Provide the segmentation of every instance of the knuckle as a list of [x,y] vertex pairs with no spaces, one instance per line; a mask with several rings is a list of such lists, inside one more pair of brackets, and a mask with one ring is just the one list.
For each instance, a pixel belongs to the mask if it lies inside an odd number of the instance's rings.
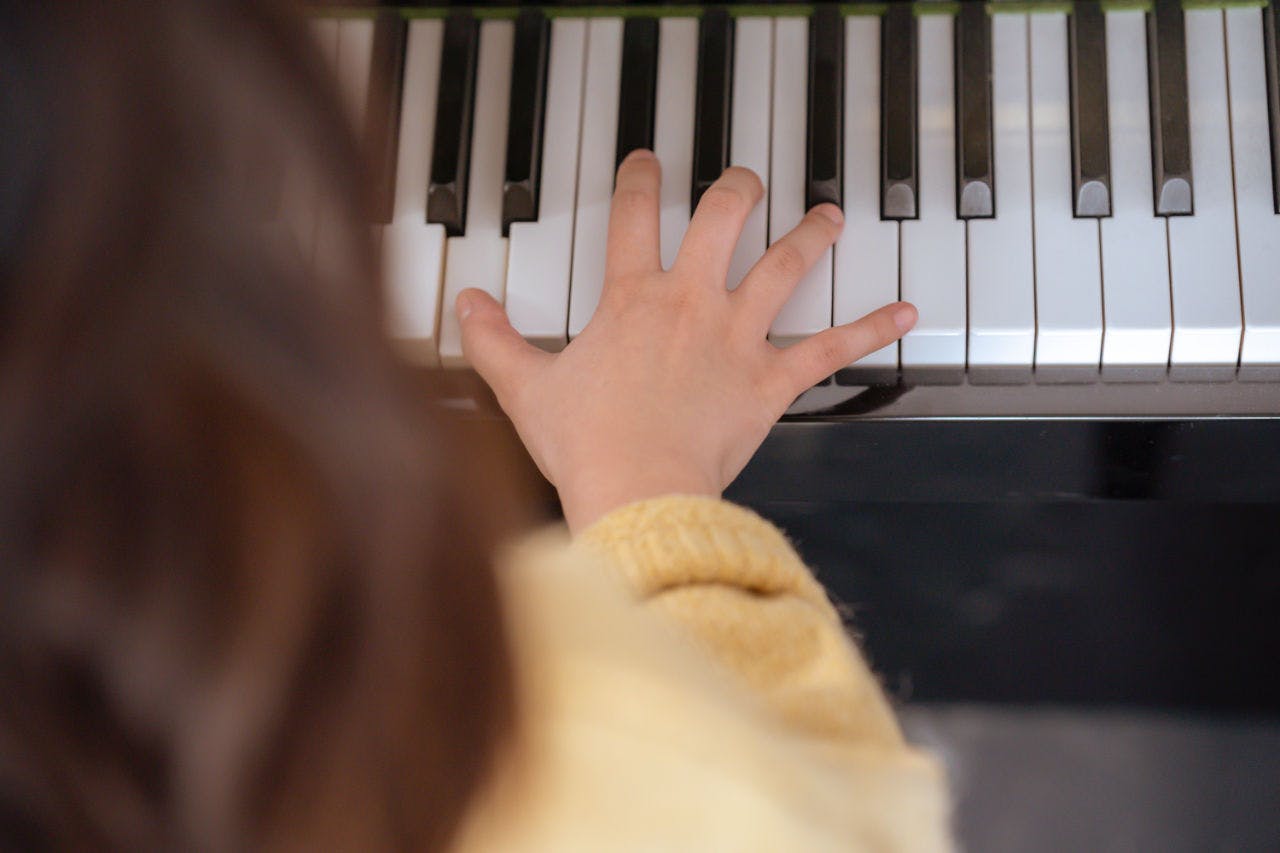
[[834,243],[838,237],[841,229],[831,220],[820,213],[811,211],[805,215],[805,224],[814,230],[820,232],[824,240],[828,243]]
[[881,311],[874,316],[873,330],[878,344],[883,345],[898,339],[902,336],[888,311]]
[[667,309],[672,312],[678,321],[687,321],[698,315],[700,307],[699,301],[690,289],[679,288],[674,290],[667,298]]
[[752,198],[759,199],[763,197],[765,189],[763,182],[759,175],[754,171],[748,168],[735,166],[730,168],[734,173],[741,175]]
[[814,367],[816,371],[829,371],[834,370],[851,360],[844,340],[840,336],[830,335],[820,340],[814,350]]
[[613,199],[614,209],[624,214],[641,212],[652,207],[656,201],[654,194],[648,190],[636,187],[621,187],[615,191]]
[[686,286],[689,282],[678,283],[673,281],[671,286],[651,290],[652,298],[666,310],[685,314],[698,309],[702,302],[702,290],[696,287]]
[[723,179],[740,188],[747,201],[752,204],[763,196],[764,192],[763,182],[756,172],[748,168],[740,166],[730,166],[722,175]]
[[791,242],[784,240],[776,244],[771,250],[773,267],[777,274],[786,278],[798,278],[803,275],[807,267],[806,259],[800,249]]
[[647,184],[660,182],[660,164],[656,158],[633,158],[625,161],[620,165],[617,174],[617,184],[631,184],[636,183]]
[[698,207],[705,212],[720,217],[727,218],[739,216],[746,206],[746,199],[734,188],[724,183],[718,182],[711,186],[704,192]]

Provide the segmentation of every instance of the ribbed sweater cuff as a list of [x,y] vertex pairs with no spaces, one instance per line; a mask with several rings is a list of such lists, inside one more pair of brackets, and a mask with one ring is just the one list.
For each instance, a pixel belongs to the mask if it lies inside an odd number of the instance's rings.
[[612,511],[577,535],[574,546],[595,553],[614,565],[638,596],[649,597],[673,588],[696,584],[721,584],[765,595],[793,594],[830,609],[826,595],[783,534],[774,526],[751,511],[721,499],[702,496],[672,495],[640,501]]

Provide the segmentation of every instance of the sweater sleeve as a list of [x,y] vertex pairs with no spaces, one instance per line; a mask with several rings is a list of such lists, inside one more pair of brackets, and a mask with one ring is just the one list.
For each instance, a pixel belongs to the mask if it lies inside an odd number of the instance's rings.
[[906,746],[887,701],[823,589],[778,528],[746,509],[715,498],[676,495],[642,501],[612,511],[580,534],[574,544],[613,568],[646,606],[656,608],[678,624],[790,726],[813,736],[854,745],[898,749]]

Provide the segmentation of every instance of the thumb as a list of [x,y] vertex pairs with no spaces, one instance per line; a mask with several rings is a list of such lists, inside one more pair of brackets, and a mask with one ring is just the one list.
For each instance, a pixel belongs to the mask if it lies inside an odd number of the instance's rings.
[[512,326],[502,306],[488,292],[475,288],[467,288],[460,292],[455,304],[461,331],[463,352],[468,362],[490,386],[501,401],[506,400],[511,390],[522,386],[536,369],[551,355],[526,342]]

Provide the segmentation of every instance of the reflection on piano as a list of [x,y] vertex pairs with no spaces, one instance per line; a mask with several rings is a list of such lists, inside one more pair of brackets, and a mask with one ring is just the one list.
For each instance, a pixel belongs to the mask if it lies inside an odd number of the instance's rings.
[[[714,7],[379,8],[365,16],[313,17],[311,29],[335,69],[354,121],[378,159],[375,229],[387,263],[393,332],[413,361],[452,368],[464,364],[451,303],[462,287],[481,286],[505,303],[515,328],[536,345],[557,351],[583,329],[599,300],[609,199],[617,160],[633,147],[653,147],[663,164],[662,255],[670,263],[701,191],[729,164],[748,166],[762,177],[768,193],[745,225],[729,285],[812,205],[828,199],[842,205],[848,222],[840,241],[802,281],[770,331],[780,346],[901,298],[917,304],[920,324],[900,343],[868,356],[798,400],[795,411],[836,411],[870,385],[898,385],[866,413],[846,406],[844,416],[1183,416],[1280,414],[1280,118],[1275,7],[1182,8],[1178,0],[1156,0],[1145,9],[1102,8],[1096,0],[1077,0],[1070,9],[995,3]],[[322,237],[313,229],[302,236],[308,253]]]

